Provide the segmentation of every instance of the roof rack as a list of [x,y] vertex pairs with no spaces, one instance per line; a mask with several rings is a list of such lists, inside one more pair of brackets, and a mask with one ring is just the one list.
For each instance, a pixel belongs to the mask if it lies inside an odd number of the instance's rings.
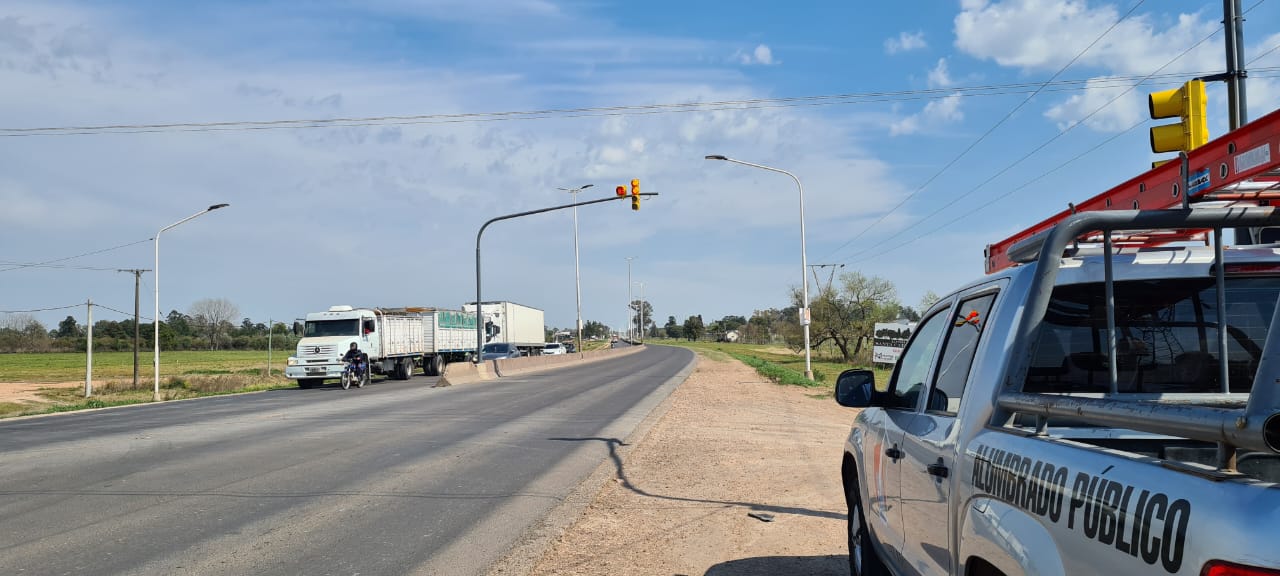
[[[1189,209],[1193,204],[1207,202],[1227,202],[1229,206],[1241,205],[1268,206],[1272,200],[1280,200],[1280,109],[1181,156],[1181,160],[1164,164],[1079,204],[1075,204],[1045,220],[986,248],[985,271],[991,273],[1022,263],[1034,261],[1048,232],[1075,213],[1115,210],[1159,210],[1173,208]],[[1130,236],[1112,238],[1116,244],[1150,246],[1203,238],[1206,229],[1180,229],[1144,235],[1141,230],[1130,230]],[[1086,241],[1097,237],[1097,230],[1083,230],[1077,240]]]

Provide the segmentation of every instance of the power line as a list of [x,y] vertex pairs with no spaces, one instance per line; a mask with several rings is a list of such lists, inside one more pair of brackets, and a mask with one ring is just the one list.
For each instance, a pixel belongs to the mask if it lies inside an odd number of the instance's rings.
[[882,222],[951,168],[1026,105],[1046,87],[1055,80],[1117,26],[1131,15],[1146,0],[1138,0],[1130,9],[1064,65],[1050,78],[981,135],[909,194],[904,197],[869,226],[864,227],[851,238],[829,253],[833,255],[859,239],[870,230]]
[[9,265],[16,265],[17,268],[41,268],[58,269],[79,270],[102,271],[117,271],[119,268],[109,267],[100,267],[78,266],[60,265],[54,264],[50,265],[9,261],[0,261],[0,264]]
[[[661,104],[471,113],[300,119],[283,119],[260,121],[186,122],[155,124],[124,124],[20,128],[16,127],[0,128],[0,137],[94,135],[99,134],[139,134],[144,133],[238,131],[457,123],[656,114],[819,106],[933,99],[954,95],[967,96],[995,96],[1046,91],[1073,91],[1108,83],[1123,83],[1139,77],[1135,76],[1115,76],[1102,80],[1079,79],[1031,83],[1001,84],[915,90],[850,93],[845,94]],[[1280,66],[1255,70],[1256,75],[1280,71]]]
[[[107,310],[115,312],[130,318],[134,317],[134,313],[126,312],[100,304],[94,302],[93,306],[103,308]],[[151,318],[146,317],[141,315],[140,315],[137,317],[141,320],[150,321],[155,321]]]
[[[964,193],[954,197],[947,203],[912,224],[916,226],[926,221],[982,188],[995,179],[1020,164],[1069,132],[1082,125],[1089,119],[1143,83],[1142,79],[1135,84],[1129,87],[1032,150]],[[1150,74],[1154,76],[1202,44],[1218,34],[1222,29],[1221,25],[1213,32],[1192,45]],[[907,233],[911,228],[905,227],[898,232],[849,257],[844,261],[849,262]],[[937,228],[929,232],[926,232],[908,242],[908,244],[942,229]],[[1104,141],[1104,145],[1137,126],[1136,125]],[[1247,14],[1265,0],[1260,0],[1242,13]],[[1085,154],[1097,149],[1101,144],[1087,150]],[[1078,156],[1067,162],[1074,161]]]
[[43,308],[26,310],[0,310],[0,313],[6,314],[29,313],[39,312],[60,310],[80,307],[85,305],[85,303],[80,303],[64,306]]
[[153,240],[153,238],[148,238],[116,246],[67,257],[33,263],[26,263],[14,265],[7,268],[0,268],[0,272],[3,272],[25,268],[36,267],[43,267],[50,264],[76,259],[83,257],[99,254],[106,252],[120,249]]

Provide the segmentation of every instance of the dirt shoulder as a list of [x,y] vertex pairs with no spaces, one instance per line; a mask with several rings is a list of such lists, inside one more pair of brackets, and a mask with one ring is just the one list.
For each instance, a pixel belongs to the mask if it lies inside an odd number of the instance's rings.
[[[848,573],[845,545],[845,513],[839,475],[842,444],[855,413],[813,390],[780,386],[766,381],[740,362],[711,360],[701,355],[691,376],[670,396],[665,413],[640,440],[626,450],[613,475],[571,526],[555,540],[530,574],[538,575],[774,575],[781,574],[832,575]],[[768,523],[748,514],[771,516]]]

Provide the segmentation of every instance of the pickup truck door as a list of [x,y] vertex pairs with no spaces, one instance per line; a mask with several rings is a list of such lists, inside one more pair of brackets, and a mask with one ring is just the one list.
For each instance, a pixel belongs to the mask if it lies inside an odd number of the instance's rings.
[[917,409],[919,395],[924,390],[933,366],[936,353],[950,320],[949,307],[936,310],[921,322],[901,355],[891,378],[883,412],[881,447],[867,456],[871,463],[868,476],[873,485],[869,486],[868,519],[877,538],[885,547],[883,560],[901,572],[907,570],[904,557],[901,553],[907,536],[914,528],[908,520],[904,525],[901,486],[904,474],[911,474],[911,469],[904,469],[904,436],[920,415]]
[[996,295],[995,286],[989,286],[960,296],[956,307],[939,315],[950,319],[928,391],[919,401],[918,412],[904,430],[901,494],[903,520],[906,527],[903,551],[905,566],[903,572],[931,576],[949,575],[952,570],[952,532],[955,520],[951,514],[952,487],[956,481],[956,430],[957,416],[972,364]]

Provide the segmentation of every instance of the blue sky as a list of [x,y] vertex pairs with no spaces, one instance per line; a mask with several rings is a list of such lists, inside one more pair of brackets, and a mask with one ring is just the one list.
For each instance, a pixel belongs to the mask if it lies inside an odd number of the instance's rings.
[[[633,178],[660,195],[636,214],[618,203],[580,211],[583,317],[618,326],[626,317],[627,255],[660,324],[670,315],[712,318],[786,305],[788,290],[800,284],[798,194],[786,176],[702,158],[717,153],[793,171],[805,185],[808,260],[892,280],[905,305],[982,275],[982,247],[1141,172],[1153,159],[1146,136],[1146,93],[1182,82],[1164,77],[1126,90],[1149,73],[1213,73],[1223,67],[1220,2],[1011,0],[944,2],[558,2],[551,0],[399,0],[287,2],[17,2],[0,4],[0,128],[450,114],[568,109],[936,90],[927,94],[836,103],[617,115],[552,114],[542,119],[296,129],[0,138],[0,238],[5,262],[42,262],[153,237],[156,230],[214,202],[233,205],[165,233],[161,247],[161,308],[184,310],[201,298],[227,298],[254,320],[291,319],[333,304],[455,307],[474,297],[474,233],[487,218],[568,201],[556,188],[595,184],[582,199],[601,197]],[[571,215],[566,212],[495,224],[484,236],[484,298],[512,300],[545,309],[550,326],[571,326],[575,319]],[[29,267],[0,272],[0,310],[28,310],[93,300],[124,311],[131,305],[132,277],[111,271]],[[1280,2],[1246,0],[1246,59],[1280,46]],[[1250,64],[1249,111],[1253,119],[1280,106],[1279,49]],[[94,268],[151,268],[152,245],[144,243],[59,264]],[[1224,86],[1209,85],[1211,133],[1226,130]],[[1061,71],[1058,79],[1092,82],[1049,87],[1019,108],[1032,89]],[[36,314],[50,325],[79,309]],[[154,278],[147,274],[142,307],[150,311]],[[991,95],[965,95],[975,86],[995,86]]]

